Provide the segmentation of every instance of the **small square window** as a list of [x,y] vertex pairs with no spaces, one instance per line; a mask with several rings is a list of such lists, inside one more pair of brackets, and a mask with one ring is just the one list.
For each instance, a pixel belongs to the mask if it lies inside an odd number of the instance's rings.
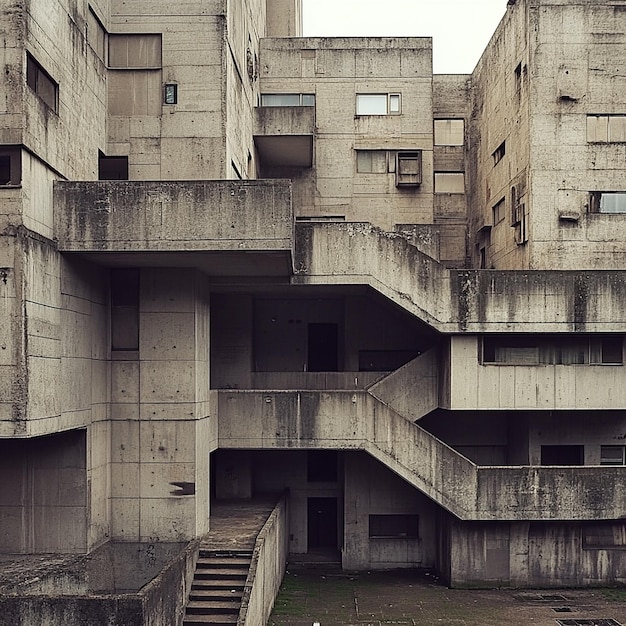
[[21,149],[18,147],[0,146],[0,186],[17,186],[21,184]]
[[441,146],[460,146],[464,145],[464,119],[441,119],[434,121],[434,145]]
[[165,84],[164,89],[164,104],[172,105],[177,103],[177,84],[173,84]]
[[626,463],[625,458],[625,446],[617,445],[607,445],[601,446],[600,463],[602,465],[623,465]]

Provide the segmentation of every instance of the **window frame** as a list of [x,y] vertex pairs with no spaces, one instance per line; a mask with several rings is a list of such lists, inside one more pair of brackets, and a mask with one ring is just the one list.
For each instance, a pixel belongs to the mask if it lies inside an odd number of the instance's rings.
[[[369,514],[368,519],[368,537],[371,539],[419,539],[419,515],[414,513],[391,513],[387,514]],[[401,528],[405,531],[400,530],[393,532],[384,532],[384,526]]]
[[[437,171],[433,173],[433,190],[434,194],[439,195],[462,195],[466,194],[466,181],[465,172],[461,171]],[[463,191],[442,191],[437,189],[438,180],[450,175],[462,176],[463,182]]]
[[[595,191],[590,192],[589,201],[589,212],[594,214],[611,215],[626,215],[626,191]],[[603,196],[620,198],[623,210],[602,210]]]
[[[622,466],[626,465],[626,446],[622,445],[600,445],[600,465],[605,466]],[[619,463],[611,459],[610,456],[609,452],[616,452],[620,453],[614,457],[620,456]]]
[[[356,117],[377,116],[396,116],[402,114],[402,100],[401,93],[397,92],[391,92],[387,93],[379,92],[371,93],[356,93],[355,106]],[[366,104],[367,100],[374,98],[381,99],[383,97],[385,106],[384,110],[373,112],[363,111],[363,105],[360,106],[360,103]],[[394,106],[397,101],[397,108]]]
[[0,158],[5,159],[8,163],[9,174],[7,182],[0,182],[0,187],[6,188],[11,187],[17,187],[21,186],[22,180],[22,150],[20,146],[12,146],[2,145],[0,148]]
[[[434,146],[451,147],[461,147],[465,145],[465,118],[438,118],[433,120],[433,142]],[[461,137],[460,142],[455,141],[454,137],[458,135],[458,130],[456,133],[452,128],[452,123],[460,121],[461,127],[460,135]],[[451,127],[448,131],[438,130],[438,126],[442,125],[443,122]],[[450,139],[444,140],[438,140],[439,134],[444,134]]]
[[[316,103],[316,97],[314,93],[261,93],[259,97],[259,106],[267,108],[288,107],[315,107]],[[289,97],[289,96],[297,98],[297,102],[292,104],[274,104],[268,103],[268,98],[272,98]]]
[[395,181],[396,187],[413,187],[421,185],[422,181],[422,150],[397,150],[395,157]]
[[492,157],[494,162],[494,166],[501,162],[504,157],[506,153],[506,141],[502,141],[502,143],[496,148],[492,154]]
[[[26,81],[28,86],[43,103],[51,110],[58,114],[59,102],[59,85],[35,58],[34,56],[27,51],[26,54]],[[51,92],[51,98],[48,92]]]
[[[588,114],[587,119],[586,134],[587,142],[593,144],[626,143],[626,114]],[[600,138],[597,137],[600,133]]]

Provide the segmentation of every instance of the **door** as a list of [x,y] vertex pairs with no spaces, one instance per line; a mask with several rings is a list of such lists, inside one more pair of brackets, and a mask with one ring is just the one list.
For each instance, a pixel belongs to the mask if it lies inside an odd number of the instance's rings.
[[329,497],[310,497],[308,500],[308,551],[321,549],[328,550],[337,550],[337,498]]
[[308,323],[308,359],[307,367],[310,372],[338,371],[338,324],[332,323]]

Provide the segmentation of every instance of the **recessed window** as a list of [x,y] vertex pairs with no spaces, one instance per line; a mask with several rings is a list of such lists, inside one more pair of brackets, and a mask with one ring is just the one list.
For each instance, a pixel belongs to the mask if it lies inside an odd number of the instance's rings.
[[21,147],[0,146],[0,186],[17,186],[21,184]]
[[589,115],[587,118],[587,141],[591,143],[599,143],[626,142],[626,115]]
[[161,69],[162,63],[161,42],[162,38],[160,34],[109,34],[109,68],[114,69]]
[[434,172],[434,192],[438,194],[448,193],[449,194],[465,194],[465,176],[463,172]]
[[135,351],[139,349],[139,269],[116,269],[111,271],[111,350],[116,351]]
[[607,445],[601,446],[600,465],[626,465],[625,454],[625,446],[621,445]]
[[99,174],[99,180],[128,180],[129,176],[128,156],[106,156],[100,152],[98,164]]
[[583,527],[583,549],[626,549],[626,522],[614,522],[608,521],[606,522],[596,522],[588,524]]
[[87,40],[89,45],[95,53],[98,58],[104,63],[105,62],[106,40],[106,31],[102,23],[97,16],[90,5],[87,17]]
[[356,115],[396,115],[401,113],[401,98],[400,94],[357,94],[356,99]]
[[283,107],[306,106],[315,106],[315,94],[289,94],[261,94],[261,107]]
[[381,150],[356,150],[356,161],[357,173],[387,173],[387,151]]
[[505,217],[505,199],[503,198],[492,207],[493,221],[493,226],[503,221]]
[[58,85],[34,58],[27,52],[27,84],[48,107],[57,113],[58,110]]
[[407,186],[416,186],[420,185],[422,180],[421,157],[421,151],[398,151],[396,155],[396,187]]
[[626,213],[626,192],[593,192],[590,196],[590,212],[595,213],[607,213],[611,214]]
[[492,155],[494,161],[494,165],[500,162],[506,153],[506,143],[503,141],[496,149],[492,154]]
[[441,146],[460,146],[464,145],[464,119],[441,119],[434,121],[434,145]]
[[541,445],[541,465],[550,466],[573,466],[584,465],[584,445]]
[[177,103],[177,89],[178,85],[171,83],[164,86],[164,104],[172,105]]
[[416,514],[386,514],[384,515],[369,515],[369,538],[419,538],[419,516]]

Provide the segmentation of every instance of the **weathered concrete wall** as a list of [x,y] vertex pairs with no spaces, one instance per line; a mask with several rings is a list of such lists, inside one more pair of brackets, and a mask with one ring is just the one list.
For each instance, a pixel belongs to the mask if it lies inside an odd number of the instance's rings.
[[573,523],[550,523],[534,522],[530,523],[492,524],[452,522],[451,529],[451,586],[477,585],[481,586],[508,585],[516,587],[556,587],[623,584],[626,553],[618,547],[611,549],[591,549],[584,546],[585,525]]
[[55,185],[56,226],[59,248],[64,251],[184,251],[260,249],[267,250],[290,250],[292,246],[293,229],[290,184],[285,181],[242,182],[208,181],[177,183],[116,182],[91,183],[59,183]]
[[285,572],[288,557],[289,535],[288,505],[287,498],[283,497],[274,509],[256,539],[249,572],[244,589],[238,623],[244,626],[265,626],[271,612]]
[[451,338],[450,405],[445,408],[462,410],[467,409],[532,409],[553,410],[566,409],[589,410],[623,406],[626,402],[626,391],[622,382],[624,365],[509,365],[505,364],[491,365],[480,363],[479,337],[475,336],[455,336]]
[[[342,554],[342,567],[347,570],[382,569],[413,567],[433,567],[435,559],[435,503],[394,474],[386,467],[365,454],[351,453],[345,455],[344,500],[344,544]],[[418,537],[369,537],[369,515],[418,514]]]
[[[266,39],[261,42],[261,93],[316,94],[315,116],[316,122],[314,168],[303,172],[294,181],[294,193],[297,200],[297,216],[338,217],[351,221],[367,221],[389,230],[396,224],[433,223],[432,168],[432,58],[431,40],[422,38],[292,38],[288,39]],[[395,170],[387,166],[387,159],[395,160],[396,150],[421,150],[423,179],[420,187],[399,189],[395,185]],[[356,115],[356,93],[369,94],[401,93],[401,113],[386,115]],[[357,172],[356,150],[377,150],[384,152],[385,166],[379,173]]]
[[380,381],[369,387],[369,393],[390,407],[399,414],[412,421],[419,419],[439,407],[438,354],[437,348],[433,348],[405,365]]
[[302,37],[302,0],[266,0],[267,7],[266,30],[268,37]]
[[192,271],[181,269],[143,269],[140,276],[139,351],[118,353],[112,363],[112,502],[112,537],[127,541],[185,541],[208,531],[209,456],[214,440],[209,391],[209,302],[206,278]]

